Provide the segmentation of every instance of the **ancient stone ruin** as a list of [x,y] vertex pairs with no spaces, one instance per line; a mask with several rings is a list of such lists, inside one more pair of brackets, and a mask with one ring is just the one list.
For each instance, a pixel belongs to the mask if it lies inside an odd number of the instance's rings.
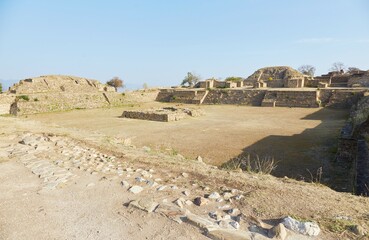
[[276,67],[268,67],[262,68],[256,71],[244,81],[247,83],[244,85],[251,85],[257,88],[269,87],[274,88],[299,88],[304,87],[304,83],[306,78],[307,79],[311,77],[304,75],[298,71],[290,67],[286,66],[280,66]]
[[168,102],[192,104],[231,104],[270,107],[306,107],[308,108],[317,107],[349,108],[354,104],[369,90],[369,71],[357,71],[352,73],[332,72],[315,78],[301,73],[293,68],[285,66],[283,66],[261,68],[245,79],[239,78],[240,81],[235,82],[229,81],[221,81],[214,79],[210,79],[200,82],[193,88],[180,88],[162,89],[155,100],[162,102]]
[[74,109],[84,109],[117,106],[123,103],[123,96],[115,91],[115,88],[101,83],[98,81],[85,78],[60,75],[49,75],[25,79],[12,86],[6,94],[2,94],[0,98],[1,112],[16,115],[21,115],[47,112],[62,111]]
[[200,116],[204,114],[201,110],[197,109],[182,108],[166,107],[165,108],[153,109],[141,111],[139,110],[124,111],[121,117],[123,118],[127,118],[138,119],[154,121],[167,122],[176,121],[189,117],[195,117]]

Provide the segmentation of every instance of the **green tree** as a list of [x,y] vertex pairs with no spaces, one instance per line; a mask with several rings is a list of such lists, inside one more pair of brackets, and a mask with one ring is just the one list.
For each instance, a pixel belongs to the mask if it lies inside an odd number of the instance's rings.
[[231,76],[233,77],[228,77],[224,80],[227,81],[235,82],[239,82],[243,81],[243,78],[241,77],[237,77]]
[[186,77],[183,80],[181,84],[182,85],[186,85],[186,84],[190,87],[192,87],[196,85],[199,81],[200,80],[200,76],[199,76],[192,72],[188,72]]
[[108,85],[114,87],[117,92],[118,87],[119,88],[123,88],[125,87],[124,82],[124,81],[118,77],[113,77],[113,78],[105,83]]
[[145,89],[145,90],[149,88],[148,84],[146,83],[143,84],[143,89]]
[[308,75],[312,77],[314,76],[316,70],[314,66],[308,65],[303,65],[299,67],[298,70],[299,71],[303,74]]
[[2,93],[2,83],[0,83],[0,93]]

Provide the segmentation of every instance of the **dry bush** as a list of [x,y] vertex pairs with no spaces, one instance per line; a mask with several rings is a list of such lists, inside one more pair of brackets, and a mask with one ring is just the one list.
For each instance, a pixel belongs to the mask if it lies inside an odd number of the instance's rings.
[[256,155],[252,158],[251,155],[246,155],[248,156],[243,156],[235,158],[228,162],[222,165],[222,168],[230,170],[242,169],[244,171],[252,172],[256,173],[265,174],[271,174],[277,167],[277,163],[274,159],[274,157],[268,156],[260,157]]

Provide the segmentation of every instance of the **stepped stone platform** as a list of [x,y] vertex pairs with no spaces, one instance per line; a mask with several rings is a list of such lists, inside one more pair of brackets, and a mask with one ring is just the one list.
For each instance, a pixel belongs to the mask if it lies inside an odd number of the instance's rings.
[[168,108],[153,109],[141,111],[137,110],[136,112],[135,110],[129,111],[124,111],[121,117],[124,118],[140,119],[145,120],[155,121],[166,122],[177,121],[185,118],[191,116],[191,117],[195,117],[203,115],[203,111],[196,109],[180,108],[166,107]]
[[[369,91],[369,88],[325,88],[321,89],[315,88],[246,88],[226,89],[218,89],[216,88],[208,90],[202,89],[161,89],[155,101],[165,102],[192,104],[206,104],[210,105],[217,104],[226,104],[271,107],[287,107],[308,108],[327,107],[343,109],[348,109]],[[197,100],[201,97],[201,101]]]
[[84,109],[120,106],[124,101],[124,96],[116,92],[115,88],[101,83],[96,80],[78,77],[61,75],[48,75],[33,78],[29,78],[22,80],[18,83],[14,84],[6,93],[0,94],[0,114],[24,115],[31,114],[48,112],[63,111],[75,109]]

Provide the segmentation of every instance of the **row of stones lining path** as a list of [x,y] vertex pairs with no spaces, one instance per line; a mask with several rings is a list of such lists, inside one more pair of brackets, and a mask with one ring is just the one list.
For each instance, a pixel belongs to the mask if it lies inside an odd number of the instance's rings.
[[[316,227],[301,233],[306,235],[298,234],[288,229],[282,224],[270,226],[255,218],[245,216],[237,207],[239,200],[243,198],[243,193],[236,189],[224,189],[220,192],[210,191],[209,187],[200,186],[195,183],[190,186],[183,186],[180,180],[186,180],[190,175],[184,172],[177,176],[170,179],[166,179],[157,175],[155,169],[146,169],[127,167],[123,160],[112,155],[102,153],[95,148],[87,147],[75,140],[62,136],[27,133],[19,137],[16,143],[6,147],[0,147],[0,151],[11,159],[17,160],[43,181],[42,189],[48,191],[55,191],[59,188],[66,187],[74,181],[78,181],[78,171],[82,171],[108,178],[116,179],[118,184],[122,185],[122,190],[134,196],[134,200],[124,204],[125,206],[139,209],[151,214],[160,214],[180,224],[184,223],[194,225],[207,236],[212,239],[315,239],[310,236],[319,234],[320,229]],[[96,183],[90,183],[85,187],[93,187]]]

